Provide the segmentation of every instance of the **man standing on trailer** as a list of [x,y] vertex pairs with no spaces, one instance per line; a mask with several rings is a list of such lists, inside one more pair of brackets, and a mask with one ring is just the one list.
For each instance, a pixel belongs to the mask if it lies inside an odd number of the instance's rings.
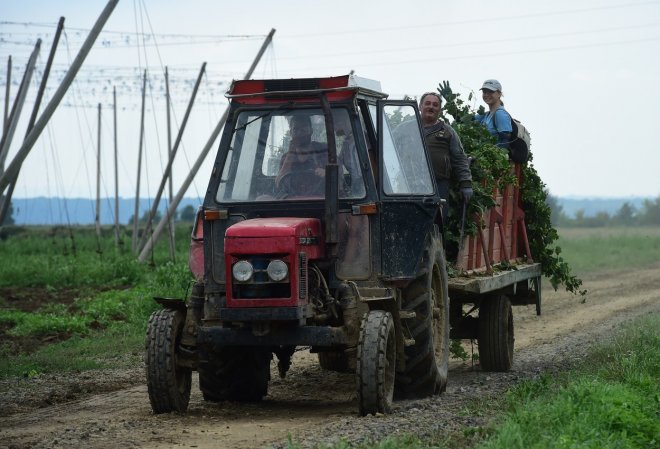
[[[444,199],[448,199],[451,178],[457,183],[465,203],[469,202],[473,194],[472,185],[472,178],[468,159],[465,153],[458,135],[452,127],[439,119],[441,107],[441,96],[434,92],[427,92],[420,97],[419,105],[423,127],[425,143],[429,151],[440,195]],[[443,210],[443,214],[446,218],[446,206]]]

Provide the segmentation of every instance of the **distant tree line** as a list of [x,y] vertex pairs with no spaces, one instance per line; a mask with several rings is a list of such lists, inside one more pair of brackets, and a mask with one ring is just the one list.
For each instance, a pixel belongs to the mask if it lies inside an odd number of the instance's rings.
[[[185,207],[177,210],[174,216],[174,220],[178,222],[188,222],[192,223],[194,221],[196,214],[196,208],[191,205],[186,205]],[[11,226],[15,224],[13,213],[14,211],[13,204],[10,202],[6,216],[0,226]],[[144,225],[148,218],[150,212],[146,211],[140,218],[139,223]],[[157,211],[153,221],[154,223],[158,223],[162,219],[163,215],[161,211]],[[131,215],[127,223],[127,224],[131,225],[134,219],[134,215]]]
[[[191,205],[187,205],[181,209],[177,209],[174,215],[174,221],[181,222],[193,222],[195,218],[196,212],[196,208]],[[147,222],[150,212],[151,211],[145,211],[141,217],[140,216],[139,224],[143,225]],[[157,210],[155,215],[152,221],[155,224],[159,222],[163,217],[161,211]],[[127,223],[132,224],[134,220],[134,215],[131,215]]]
[[585,216],[584,210],[579,210],[575,213],[575,217],[570,217],[563,211],[563,207],[559,203],[557,197],[548,194],[547,202],[552,212],[551,218],[553,225],[560,227],[596,227],[619,226],[647,226],[660,225],[660,196],[652,200],[648,199],[644,200],[640,209],[628,202],[624,202],[620,208],[613,214],[601,211],[592,216]]

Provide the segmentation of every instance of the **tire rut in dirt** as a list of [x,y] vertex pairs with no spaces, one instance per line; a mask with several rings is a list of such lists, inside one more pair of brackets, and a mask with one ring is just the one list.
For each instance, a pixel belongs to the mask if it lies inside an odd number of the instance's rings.
[[503,372],[510,370],[513,360],[514,338],[513,316],[510,300],[504,295],[498,294],[486,298],[481,302],[479,310],[479,335],[478,339],[479,357],[481,368],[485,371]]
[[177,366],[176,348],[178,347],[185,319],[184,314],[178,311],[165,309],[154,312],[151,316],[149,321],[145,346],[146,374],[149,397],[152,409],[156,413],[182,412],[187,409],[191,390],[191,368]]
[[216,402],[223,401],[256,402],[261,401],[267,393],[270,379],[270,363],[272,356],[271,348],[255,347],[225,347],[218,351],[209,353],[209,361],[200,363],[198,368],[200,388],[206,401]]
[[405,348],[405,370],[397,372],[395,394],[398,399],[422,398],[445,391],[447,379],[449,350],[449,337],[447,279],[442,243],[439,239],[429,244],[424,254],[424,261],[427,267],[426,273],[416,279],[402,291],[402,309],[407,312],[414,312],[415,317],[403,319],[403,325],[415,343]]
[[380,310],[374,310],[367,313],[362,320],[357,355],[356,377],[359,411],[361,415],[391,412],[394,388],[394,382],[396,358],[396,346],[394,325],[392,315],[388,312]]

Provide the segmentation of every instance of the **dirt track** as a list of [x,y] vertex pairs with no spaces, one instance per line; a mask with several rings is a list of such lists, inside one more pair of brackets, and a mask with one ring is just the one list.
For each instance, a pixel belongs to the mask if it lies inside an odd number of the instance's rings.
[[[417,401],[397,401],[393,415],[362,418],[357,417],[353,375],[320,371],[315,356],[303,351],[296,353],[292,368],[284,380],[278,378],[274,365],[269,394],[263,403],[254,405],[220,404],[204,403],[195,383],[187,415],[152,415],[140,366],[130,371],[108,371],[78,374],[73,377],[43,376],[37,379],[4,381],[0,388],[0,444],[0,448],[54,447],[117,448],[144,447],[250,448],[261,447],[285,447],[288,434],[305,447],[317,442],[331,442],[343,437],[350,441],[360,441],[402,432],[410,432],[422,435],[439,430],[447,431],[485,424],[487,417],[465,414],[465,405],[467,400],[501,393],[514,383],[537,375],[542,371],[565,367],[581,356],[589,345],[605,337],[625,321],[642,314],[660,313],[660,266],[640,271],[603,273],[585,278],[585,287],[590,291],[586,302],[564,292],[544,291],[543,316],[537,317],[533,306],[513,308],[516,330],[516,349],[514,367],[510,373],[486,373],[467,364],[452,362],[447,392],[440,396]],[[66,402],[67,397],[80,398]]]

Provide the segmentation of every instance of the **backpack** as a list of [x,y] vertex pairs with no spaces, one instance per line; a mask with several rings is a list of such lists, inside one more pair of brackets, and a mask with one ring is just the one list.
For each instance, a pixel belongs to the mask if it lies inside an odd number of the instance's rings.
[[[521,122],[515,119],[509,114],[512,125],[512,139],[509,143],[509,156],[512,161],[516,163],[526,163],[529,157],[529,151],[531,144],[531,138],[529,132]],[[493,124],[497,130],[495,118],[495,114],[493,114]]]

